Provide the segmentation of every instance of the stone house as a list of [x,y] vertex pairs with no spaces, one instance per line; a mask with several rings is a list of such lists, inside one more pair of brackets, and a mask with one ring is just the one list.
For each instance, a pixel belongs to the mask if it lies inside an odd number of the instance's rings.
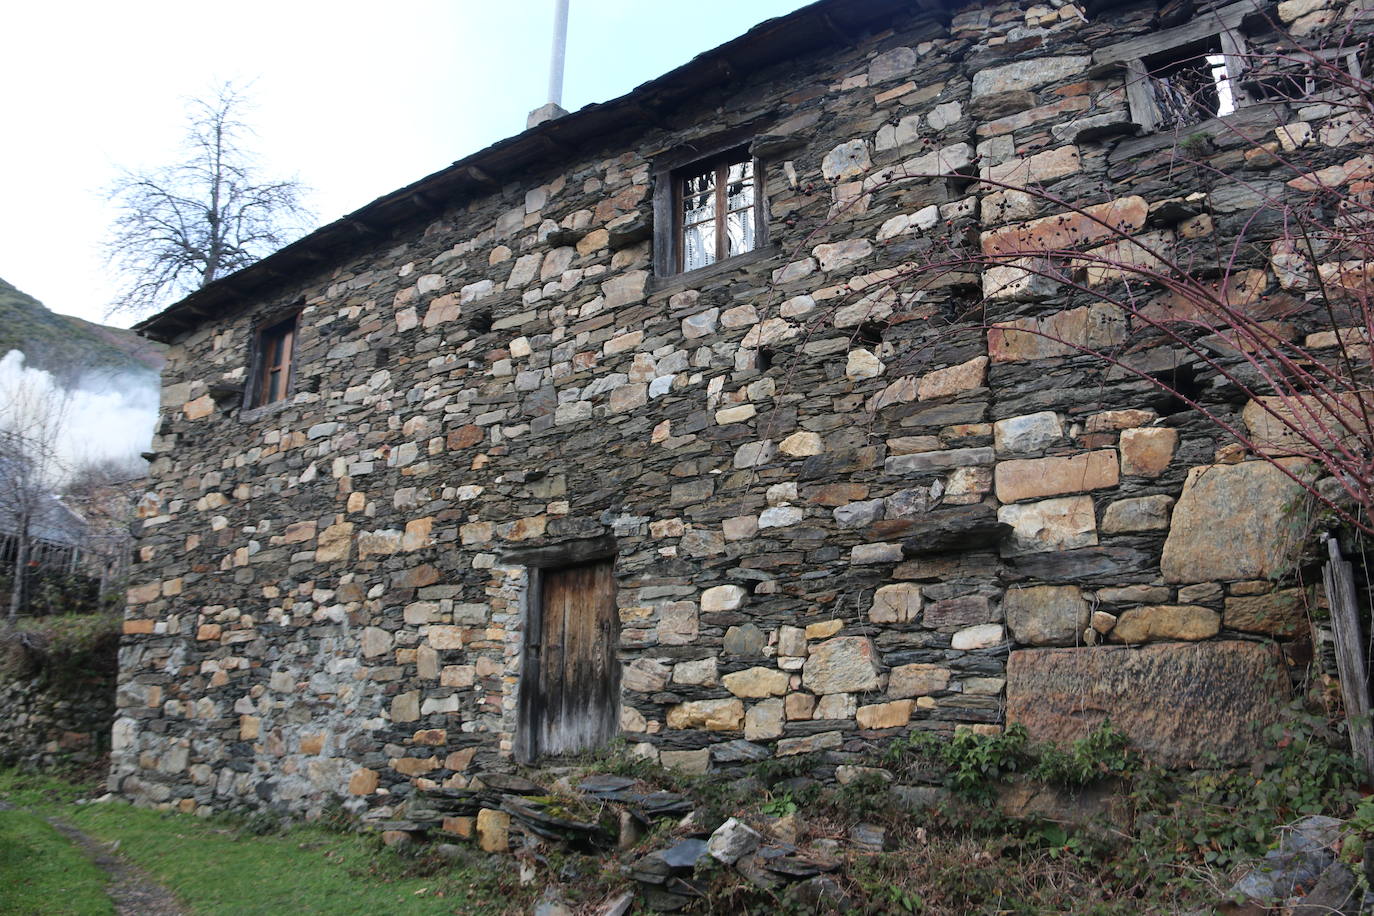
[[[1030,196],[976,184],[977,175],[1037,184],[1138,231],[1182,241],[1227,233],[1254,207],[1221,192],[1206,210],[1176,205],[1189,191],[1174,164],[1180,123],[1208,130],[1274,114],[1273,106],[1223,107],[1216,75],[1185,62],[1219,54],[1223,77],[1242,41],[1261,48],[1272,33],[1249,6],[1158,7],[1150,0],[1087,9],[1062,0],[990,0],[955,9],[891,0],[822,0],[753,30],[619,99],[539,124],[375,202],[141,323],[141,333],[169,344],[162,410],[125,628],[111,783],[127,797],[190,811],[259,804],[310,812],[336,796],[385,812],[419,786],[463,786],[476,771],[622,739],[633,753],[697,771],[810,752],[830,767],[911,729],[996,729],[1016,718],[1044,737],[1069,737],[1108,714],[1159,759],[1186,765],[1205,752],[1243,758],[1292,674],[1311,659],[1302,589],[1274,585],[1286,569],[1284,508],[1298,489],[1273,463],[1244,457],[1213,425],[1151,385],[1072,348],[1132,343],[1130,326],[1103,302],[960,272],[898,291],[887,280],[953,233],[1033,233],[1050,211]],[[1134,357],[1214,404],[1231,395],[1163,347],[1141,346]],[[1305,35],[1342,19],[1325,0],[1286,0],[1265,21]],[[1212,99],[1189,102],[1165,89],[1201,79]],[[1251,161],[1218,139],[1228,169]],[[1260,262],[1252,282],[1272,287],[1277,270]]]

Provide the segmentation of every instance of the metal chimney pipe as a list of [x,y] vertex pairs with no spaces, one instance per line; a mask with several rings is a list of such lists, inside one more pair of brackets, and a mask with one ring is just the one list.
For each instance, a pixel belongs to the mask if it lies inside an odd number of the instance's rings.
[[555,0],[555,14],[548,101],[561,107],[569,6],[569,0]]

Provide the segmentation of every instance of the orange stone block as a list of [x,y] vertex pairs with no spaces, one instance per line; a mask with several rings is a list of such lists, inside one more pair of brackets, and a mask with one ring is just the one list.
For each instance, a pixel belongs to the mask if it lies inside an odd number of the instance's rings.
[[128,604],[141,604],[156,600],[161,595],[161,581],[128,587],[126,597]]
[[1143,197],[1133,195],[1093,206],[1083,208],[1083,212],[1069,212],[1034,220],[983,234],[982,251],[989,255],[1025,254],[1081,247],[1087,244],[1128,235],[1143,228],[1148,214],[1148,204]]
[[406,831],[396,830],[386,830],[381,833],[382,842],[387,846],[398,846],[410,843],[413,839],[410,833]]
[[445,832],[466,838],[472,837],[475,829],[475,817],[443,817],[441,829]]
[[438,767],[438,761],[436,757],[422,758],[393,758],[390,762],[392,769],[404,775],[415,776],[430,772]]
[[860,707],[855,714],[860,728],[875,729],[900,727],[908,725],[915,704],[913,700],[908,699]]
[[1166,470],[1171,462],[1179,440],[1179,433],[1175,428],[1144,427],[1124,430],[1120,435],[1121,473],[1128,476],[1157,477]]
[[1115,451],[1104,449],[1068,457],[1011,460],[1000,462],[995,469],[995,477],[997,497],[1003,504],[1048,496],[1078,493],[1117,485],[1120,477]]
[[416,744],[435,746],[446,744],[447,739],[447,733],[446,729],[428,729],[415,732],[411,740]]
[[182,410],[187,419],[192,420],[200,419],[209,415],[214,411],[215,405],[213,399],[207,394],[183,404]]
[[376,791],[379,784],[379,775],[376,771],[366,768],[360,768],[354,772],[350,778],[348,789],[351,795],[367,795]]
[[855,501],[866,499],[870,488],[863,484],[847,483],[837,483],[820,486],[807,497],[809,501],[818,505],[836,507]]
[[261,721],[259,717],[250,715],[240,715],[239,720],[239,739],[245,741],[255,740],[260,736],[261,726]]
[[449,433],[447,439],[447,447],[452,450],[458,450],[474,446],[483,441],[485,435],[482,427],[469,424]]
[[444,764],[445,768],[453,771],[460,772],[466,769],[471,763],[477,749],[473,747],[451,753],[446,758]]

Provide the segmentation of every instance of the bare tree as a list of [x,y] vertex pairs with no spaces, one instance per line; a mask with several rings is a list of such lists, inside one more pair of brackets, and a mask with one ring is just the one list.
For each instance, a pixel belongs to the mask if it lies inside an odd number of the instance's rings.
[[62,501],[80,514],[86,524],[81,542],[82,554],[80,569],[96,581],[96,605],[102,609],[110,604],[121,606],[133,547],[136,506],[145,489],[147,471],[119,460],[106,458],[78,463],[62,489]]
[[12,569],[9,587],[7,618],[12,622],[24,606],[31,569],[41,560],[40,554],[49,546],[70,547],[79,539],[80,520],[54,496],[53,489],[64,473],[58,445],[67,412],[68,396],[60,389],[42,386],[22,378],[0,389],[0,562]]
[[190,100],[184,158],[179,164],[143,171],[127,171],[112,185],[108,196],[120,208],[106,252],[111,263],[128,276],[128,281],[109,310],[145,314],[257,260],[285,244],[308,224],[311,215],[301,202],[306,188],[295,178],[271,180],[259,175],[253,154],[242,144],[253,133],[240,116],[248,104],[243,92],[226,82],[209,96]]

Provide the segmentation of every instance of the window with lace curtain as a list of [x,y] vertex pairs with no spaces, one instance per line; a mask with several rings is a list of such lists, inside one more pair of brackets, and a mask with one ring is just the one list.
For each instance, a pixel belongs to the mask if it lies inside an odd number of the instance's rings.
[[755,258],[767,255],[768,246],[762,166],[750,147],[749,134],[736,130],[727,135],[680,147],[657,158],[654,174],[654,274],[663,279],[719,266],[745,255]]
[[737,149],[710,161],[696,163],[674,174],[677,220],[677,272],[684,272],[704,267],[756,248],[756,201],[755,166],[746,149]]

